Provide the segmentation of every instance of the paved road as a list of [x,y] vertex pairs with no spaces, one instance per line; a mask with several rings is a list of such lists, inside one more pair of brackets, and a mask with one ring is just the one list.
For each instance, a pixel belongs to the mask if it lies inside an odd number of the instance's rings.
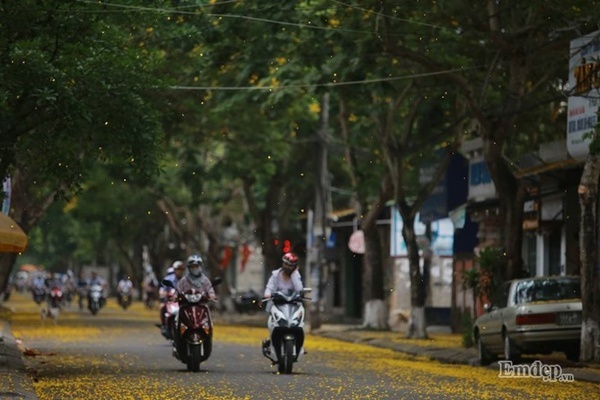
[[36,305],[15,297],[13,330],[27,348],[26,364],[35,381],[34,388],[39,399],[324,399],[388,399],[521,398],[589,398],[590,394],[598,391],[598,385],[586,383],[545,383],[538,379],[499,379],[496,371],[483,368],[441,364],[387,350],[315,336],[307,337],[308,354],[295,366],[293,375],[278,375],[261,354],[259,344],[267,329],[220,324],[215,326],[215,343],[212,357],[203,364],[201,373],[187,373],[185,366],[171,356],[169,343],[162,338],[154,325],[157,314],[156,310],[148,311],[138,304],[128,311],[119,310],[112,302],[96,316],[74,310],[62,313],[56,326],[49,321],[42,323]]

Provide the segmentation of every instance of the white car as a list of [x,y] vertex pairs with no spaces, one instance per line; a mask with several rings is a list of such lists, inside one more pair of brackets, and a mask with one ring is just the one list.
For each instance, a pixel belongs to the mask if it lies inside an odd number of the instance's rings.
[[473,336],[477,344],[480,363],[486,365],[497,359],[500,353],[507,360],[518,361],[521,354],[549,354],[555,351],[564,352],[569,360],[575,361],[579,360],[582,311],[580,278],[575,276],[552,276],[514,280],[504,283],[492,297],[491,304],[486,304],[486,313],[478,317],[474,324]]

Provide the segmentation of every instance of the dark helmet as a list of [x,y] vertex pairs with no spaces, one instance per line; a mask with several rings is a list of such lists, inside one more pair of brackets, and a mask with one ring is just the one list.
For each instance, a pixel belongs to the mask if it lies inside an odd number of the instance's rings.
[[287,252],[289,253],[285,253],[282,259],[284,266],[289,265],[287,266],[296,267],[298,264],[298,258],[295,254],[291,253]]

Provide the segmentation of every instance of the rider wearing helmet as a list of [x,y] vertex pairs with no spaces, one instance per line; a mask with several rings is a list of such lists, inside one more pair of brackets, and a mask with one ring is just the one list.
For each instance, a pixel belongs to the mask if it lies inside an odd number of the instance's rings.
[[203,260],[199,255],[195,254],[189,257],[186,262],[188,273],[181,279],[179,281],[176,288],[182,293],[194,288],[203,290],[211,300],[216,300],[216,295],[211,282],[207,276],[203,274]]
[[[289,290],[300,291],[304,289],[300,273],[298,270],[298,257],[293,253],[288,252],[283,255],[281,267],[273,271],[267,283],[264,293],[264,299],[270,299],[273,292]],[[266,354],[270,353],[270,339],[264,339],[262,343],[264,353]],[[269,313],[273,305],[273,300],[268,300],[266,307],[266,312]]]
[[[298,257],[293,253],[288,253],[283,254],[282,261],[282,267],[273,271],[267,283],[264,293],[264,298],[269,299],[273,292],[292,289],[295,291],[303,291],[303,285],[300,273],[298,270]],[[270,309],[271,301],[267,305],[267,313]]]
[[[168,280],[172,282],[175,287],[179,281],[183,276],[186,268],[184,263],[178,260],[173,263],[171,267],[167,269],[167,272],[163,280]],[[165,289],[164,285],[161,284],[161,289]]]
[[165,286],[162,282],[167,280],[173,283],[173,287],[177,287],[178,282],[183,276],[186,268],[184,263],[178,260],[173,262],[172,266],[167,269],[166,274],[162,281],[159,291],[159,298],[162,303],[159,313],[160,315],[160,322],[159,326],[161,329],[161,331],[166,338],[167,334],[167,318],[166,313],[167,311],[166,304],[168,300],[168,296],[171,291],[175,294],[175,289]]

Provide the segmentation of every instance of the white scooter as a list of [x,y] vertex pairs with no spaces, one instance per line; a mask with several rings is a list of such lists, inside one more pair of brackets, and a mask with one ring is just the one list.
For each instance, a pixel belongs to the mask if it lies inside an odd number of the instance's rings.
[[304,330],[305,310],[303,304],[303,300],[311,300],[304,297],[305,294],[311,292],[311,288],[306,288],[299,292],[291,291],[284,292],[280,291],[273,293],[270,299],[262,299],[263,302],[272,301],[272,305],[269,311],[268,324],[270,339],[263,341],[262,349],[263,355],[271,361],[273,365],[278,364],[278,373],[292,374],[293,363],[298,361],[301,355],[305,353],[303,345],[304,341]]
[[96,315],[102,306],[103,308],[104,302],[103,289],[101,285],[95,284],[90,287],[88,294],[88,308],[92,314],[92,315]]

